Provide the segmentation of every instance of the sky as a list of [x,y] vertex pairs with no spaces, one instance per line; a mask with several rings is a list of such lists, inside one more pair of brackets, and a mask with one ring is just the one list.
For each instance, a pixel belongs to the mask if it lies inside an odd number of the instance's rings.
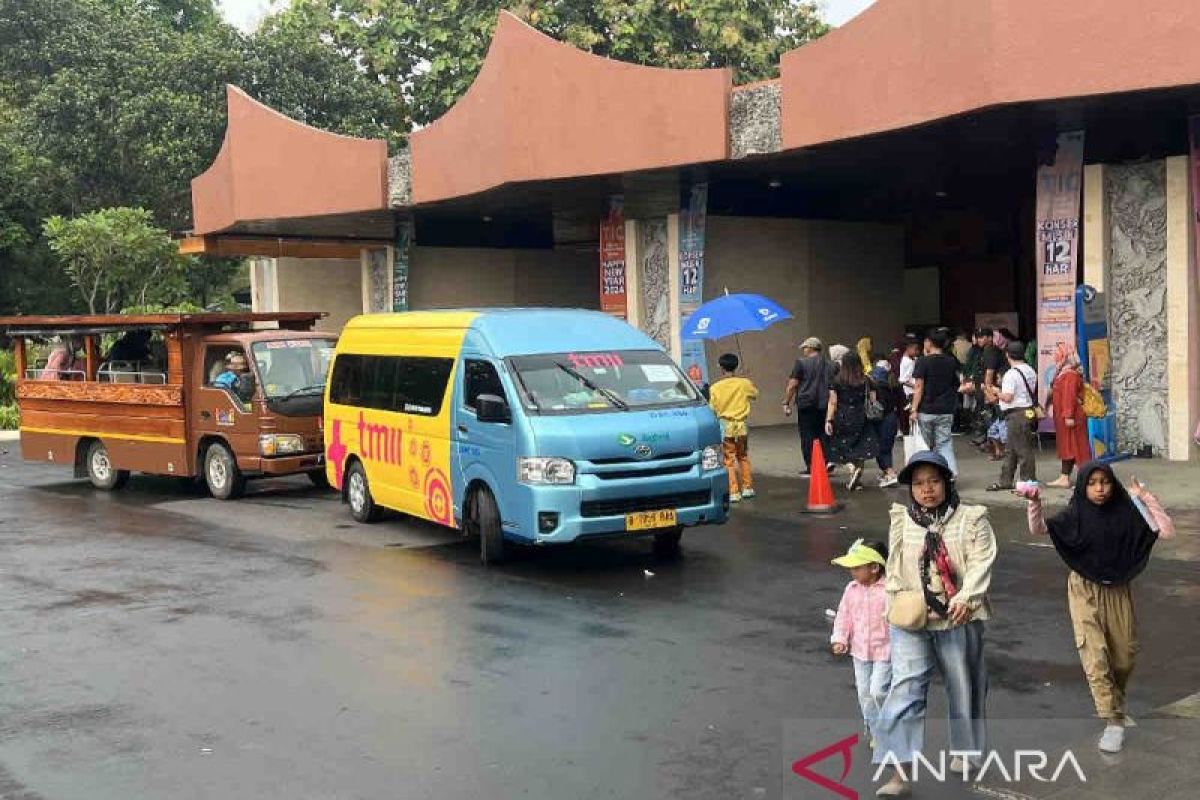
[[[286,5],[287,0],[219,0],[219,4],[226,19],[244,31],[252,31],[272,5],[278,6]],[[826,20],[835,25],[841,25],[870,5],[875,0],[819,0]]]

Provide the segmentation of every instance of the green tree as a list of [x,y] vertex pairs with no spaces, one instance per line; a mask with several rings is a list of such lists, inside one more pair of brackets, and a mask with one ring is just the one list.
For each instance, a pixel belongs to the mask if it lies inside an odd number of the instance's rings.
[[165,230],[155,227],[149,211],[133,208],[109,208],[89,213],[73,219],[54,216],[46,220],[44,230],[50,248],[60,260],[72,284],[78,291],[89,313],[115,313],[128,306],[154,304],[169,305],[186,301],[187,285],[185,272],[194,265],[194,259],[182,256]]
[[539,30],[595,54],[636,63],[677,68],[732,67],[739,83],[777,76],[780,55],[824,33],[828,28],[819,17],[816,3],[793,0],[453,0],[294,0],[290,8],[266,20],[266,29],[300,31],[300,36],[329,42],[387,87],[408,112],[407,123],[427,124],[444,113],[472,82],[485,56],[499,10],[508,9]]

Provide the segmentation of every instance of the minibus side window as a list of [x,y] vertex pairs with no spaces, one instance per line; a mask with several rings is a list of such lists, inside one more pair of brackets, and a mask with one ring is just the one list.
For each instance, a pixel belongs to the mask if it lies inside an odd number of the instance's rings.
[[342,354],[336,358],[330,392],[330,402],[338,404],[427,416],[437,416],[440,412],[454,360],[446,358]]
[[487,361],[473,360],[466,360],[464,374],[464,403],[469,409],[476,410],[477,400],[480,395],[492,395],[502,398],[506,397],[500,378],[493,364]]

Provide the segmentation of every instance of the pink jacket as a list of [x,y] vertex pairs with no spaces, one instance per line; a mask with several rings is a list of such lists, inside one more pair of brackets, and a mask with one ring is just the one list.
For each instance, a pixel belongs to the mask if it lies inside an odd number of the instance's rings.
[[836,614],[831,640],[832,644],[848,644],[851,656],[866,661],[887,661],[891,658],[886,612],[888,599],[883,579],[866,586],[852,580],[845,589]]

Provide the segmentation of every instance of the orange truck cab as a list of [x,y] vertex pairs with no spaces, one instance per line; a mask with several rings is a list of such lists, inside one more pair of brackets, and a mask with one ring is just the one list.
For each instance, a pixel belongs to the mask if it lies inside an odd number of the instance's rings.
[[[125,485],[131,472],[203,478],[214,497],[231,500],[242,493],[248,478],[306,473],[317,486],[325,485],[322,427],[322,404],[327,372],[336,344],[336,336],[311,330],[323,312],[290,312],[263,314],[237,313],[0,317],[0,333],[12,340],[15,354],[22,455],[26,460],[68,464],[99,489],[113,490]],[[31,342],[43,342],[50,348],[47,357],[32,359]]]

